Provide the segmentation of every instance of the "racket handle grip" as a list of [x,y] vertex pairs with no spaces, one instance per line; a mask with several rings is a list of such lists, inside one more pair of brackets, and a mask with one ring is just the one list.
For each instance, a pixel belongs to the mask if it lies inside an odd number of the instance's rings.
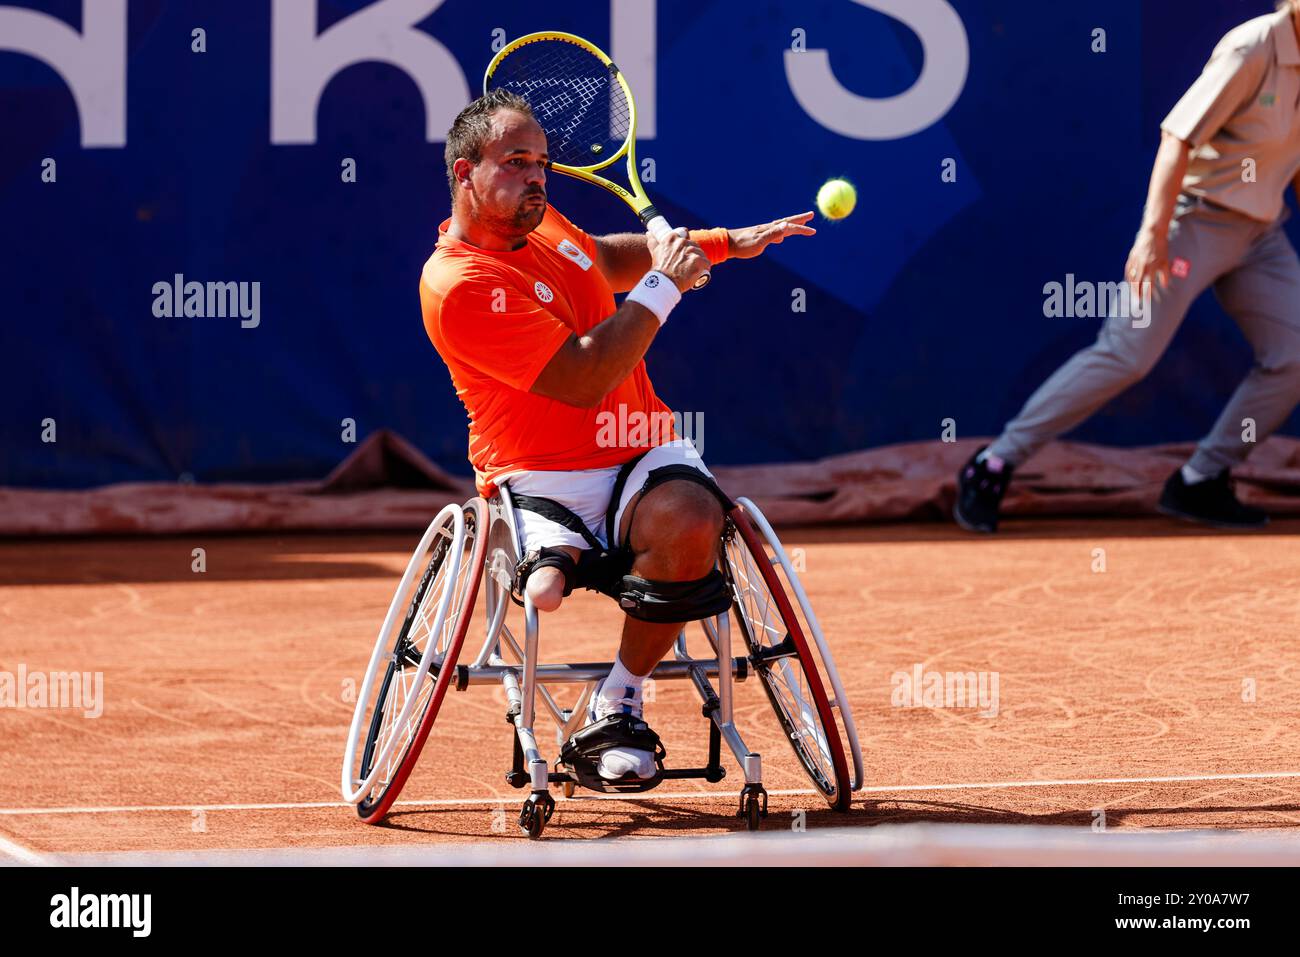
[[651,218],[645,221],[646,230],[654,235],[657,240],[663,240],[668,234],[672,232],[672,228],[663,215],[656,213]]
[[[645,224],[647,229],[657,240],[661,240],[672,232],[672,228],[664,216],[656,212]],[[695,282],[691,288],[700,289],[709,283],[711,277],[710,272],[705,271]]]

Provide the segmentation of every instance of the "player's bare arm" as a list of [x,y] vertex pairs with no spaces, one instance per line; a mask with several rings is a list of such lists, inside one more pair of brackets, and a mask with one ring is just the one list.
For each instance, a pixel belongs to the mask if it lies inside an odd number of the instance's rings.
[[[651,268],[646,233],[619,233],[594,238],[596,246],[596,264],[614,292],[621,293],[630,290],[647,270]],[[789,236],[810,236],[816,234],[816,229],[806,225],[815,215],[809,211],[753,226],[728,230],[727,250],[729,258],[746,259],[757,257],[770,245],[779,243]]]
[[728,231],[728,253],[730,258],[743,259],[753,258],[761,254],[768,246],[781,243],[786,238],[792,236],[811,236],[816,234],[816,229],[807,225],[815,215],[811,210],[801,213],[785,217],[766,223]]
[[[650,309],[636,302],[623,302],[615,313],[581,336],[573,335],[563,344],[538,377],[532,389],[534,393],[579,407],[593,407],[629,375],[643,358],[661,323]],[[638,279],[651,269],[664,273],[682,292],[690,289],[694,283],[710,266],[709,260],[695,243],[688,240],[684,229],[671,232],[662,243],[650,237],[646,248],[647,262],[637,275]]]
[[652,268],[646,232],[621,233],[592,237],[596,247],[595,263],[615,294],[630,291],[644,274]]

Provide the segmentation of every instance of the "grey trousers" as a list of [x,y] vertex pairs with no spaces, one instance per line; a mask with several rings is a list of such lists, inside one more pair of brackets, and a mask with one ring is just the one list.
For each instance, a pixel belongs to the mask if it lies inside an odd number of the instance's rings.
[[1182,260],[1188,265],[1186,277],[1171,276],[1169,288],[1157,291],[1150,308],[1149,323],[1111,312],[1093,345],[1077,353],[1041,385],[990,448],[991,453],[1019,466],[1049,441],[1079,425],[1109,400],[1144,377],[1163,354],[1195,299],[1210,285],[1225,311],[1235,320],[1254,350],[1254,365],[1188,463],[1197,471],[1210,476],[1244,461],[1255,444],[1281,426],[1300,400],[1300,259],[1281,227],[1288,214],[1273,223],[1262,223],[1185,194],[1179,200],[1169,234],[1169,261]]

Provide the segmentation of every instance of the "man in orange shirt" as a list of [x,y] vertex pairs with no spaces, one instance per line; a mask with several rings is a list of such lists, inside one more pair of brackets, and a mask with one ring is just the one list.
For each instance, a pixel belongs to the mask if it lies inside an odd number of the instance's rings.
[[[627,614],[614,668],[592,696],[583,740],[602,779],[612,782],[656,781],[662,769],[658,740],[641,718],[641,683],[671,647],[683,623],[722,612],[731,602],[715,566],[726,501],[689,441],[674,436],[670,412],[651,387],[643,357],[669,312],[703,272],[729,258],[751,258],[790,235],[812,235],[811,212],[740,230],[675,231],[661,243],[644,233],[591,237],[546,203],[547,139],[524,100],[498,89],[468,105],[448,133],[446,160],[453,210],[422,273],[420,292],[424,324],[469,414],[469,456],[484,496],[508,480],[524,542],[521,576],[536,608],[552,612],[578,583],[617,597]],[[625,430],[643,441],[619,441],[609,422],[654,423],[652,428]],[[613,294],[630,293],[620,306]]]

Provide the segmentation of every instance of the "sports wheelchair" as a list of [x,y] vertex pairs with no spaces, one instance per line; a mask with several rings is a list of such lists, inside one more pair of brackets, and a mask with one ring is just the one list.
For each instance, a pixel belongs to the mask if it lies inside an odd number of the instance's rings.
[[[517,822],[530,839],[540,837],[556,806],[549,786],[559,784],[568,799],[583,782],[558,756],[552,768],[541,752],[534,727],[538,699],[554,721],[558,746],[586,724],[586,701],[613,664],[609,662],[546,664],[540,660],[538,613],[520,582],[522,541],[507,481],[489,501],[480,498],[444,507],[429,525],[406,568],[383,623],[358,694],[342,767],[341,792],[365,823],[381,823],[413,770],[449,689],[464,691],[477,684],[502,684],[508,704],[506,718],[513,728],[513,761],[505,779],[515,788],[530,788]],[[741,497],[725,516],[717,566],[733,599],[730,610],[698,622],[715,656],[695,659],[687,653],[685,626],[678,635],[672,654],[652,671],[654,681],[689,680],[699,693],[708,725],[708,759],[705,768],[664,768],[661,779],[701,778],[715,783],[724,779],[720,744],[725,741],[744,775],[737,816],[755,831],[768,812],[761,757],[746,746],[733,720],[733,682],[758,678],[801,767],[831,808],[843,812],[863,782],[861,753],[851,710],[827,643],[792,564],[759,508]],[[471,664],[459,660],[480,588],[485,591],[486,635]],[[567,683],[583,684],[573,708],[562,708],[548,686]],[[514,605],[523,607],[523,643],[507,622]],[[744,641],[745,654],[733,657],[731,625],[733,619]],[[611,785],[601,791],[639,791],[647,788]],[[851,787],[845,745],[854,763]]]

